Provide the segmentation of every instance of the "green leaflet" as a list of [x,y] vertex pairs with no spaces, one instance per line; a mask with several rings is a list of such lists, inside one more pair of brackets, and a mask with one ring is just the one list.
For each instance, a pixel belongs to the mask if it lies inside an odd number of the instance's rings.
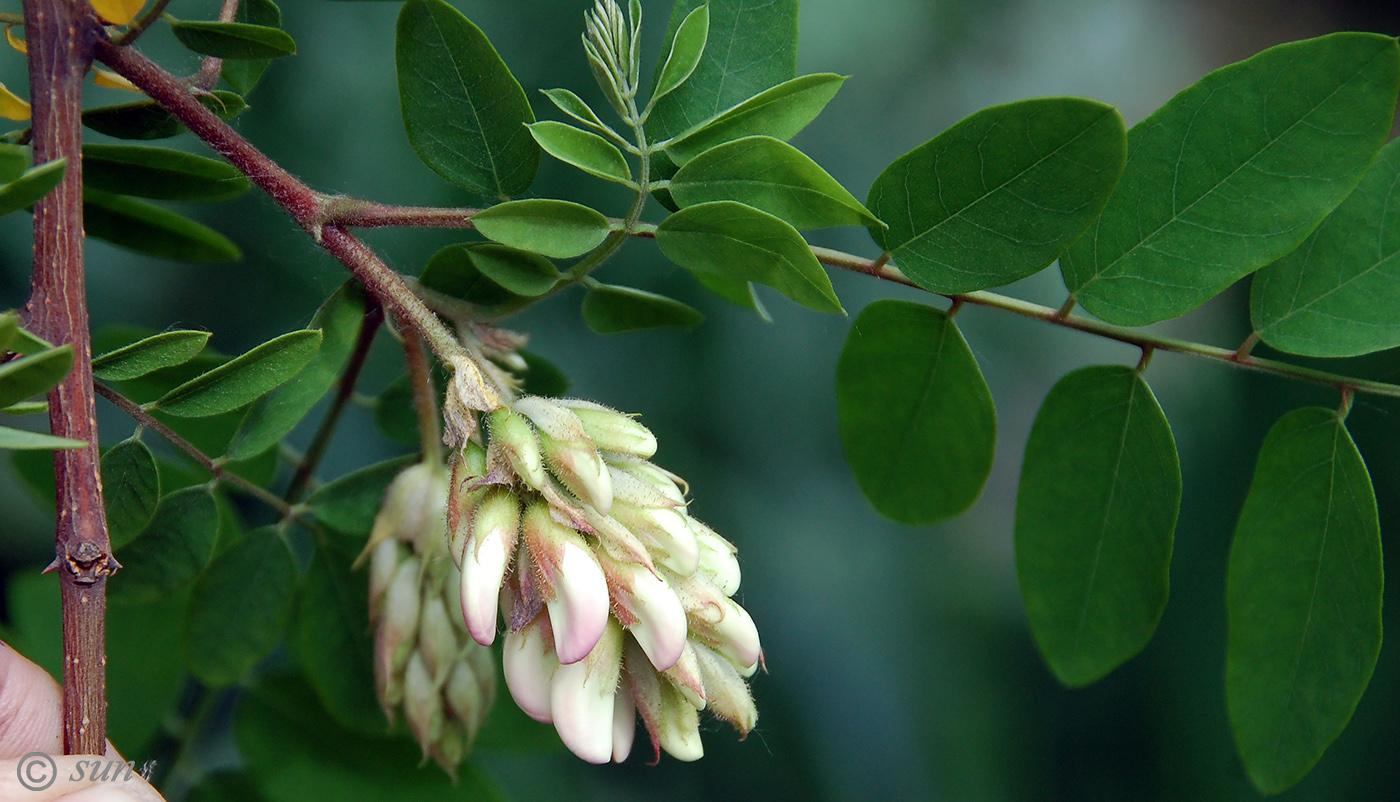
[[103,497],[112,549],[121,549],[137,537],[149,523],[157,508],[161,495],[160,479],[153,453],[141,440],[127,439],[109,450],[101,457],[101,474],[103,486]]
[[904,301],[882,300],[867,306],[854,323],[838,362],[836,382],[841,438],[848,461],[863,492],[879,513],[905,524],[927,524],[959,515],[976,501],[991,471],[996,437],[996,415],[991,395],[965,339],[944,312]]
[[1066,284],[1086,310],[1115,325],[1142,325],[1178,316],[1194,309],[1242,277],[1291,252],[1356,185],[1390,128],[1400,87],[1400,47],[1393,38],[1361,33],[1342,33],[1276,46],[1244,61],[1217,70],[1178,95],[1129,132],[1127,168],[1101,216],[1060,259]]
[[689,328],[699,324],[705,318],[700,312],[682,302],[660,295],[629,287],[601,284],[589,288],[582,305],[582,314],[587,325],[595,332],[605,334],[662,327]]
[[29,147],[0,143],[0,185],[8,183],[21,176],[31,165],[31,152]]
[[670,38],[670,48],[666,58],[659,67],[650,102],[654,103],[677,88],[689,78],[698,65],[705,50],[709,26],[709,5],[703,5],[687,13]]
[[148,407],[176,417],[200,417],[216,415],[237,409],[251,402],[293,376],[317,354],[323,334],[315,330],[303,330],[279,336],[222,365],[192,379],[171,390]]
[[12,312],[0,313],[0,354],[5,353],[17,337],[18,333],[18,317],[16,313]]
[[374,411],[375,426],[386,436],[394,441],[405,445],[416,446],[420,445],[420,435],[412,383],[407,375],[401,375],[389,383],[375,400]]
[[0,409],[48,391],[67,375],[72,366],[73,358],[71,346],[63,346],[0,364]]
[[0,216],[29,207],[53,190],[60,182],[65,172],[66,160],[59,159],[28,170],[11,182],[0,186]]
[[524,192],[531,185],[539,164],[540,150],[523,125],[536,121],[523,90],[481,30],[444,0],[407,0],[397,22],[396,57],[402,113],[410,144],[423,162],[448,181],[477,194],[504,198]]
[[833,74],[815,74],[795,78],[766,90],[722,112],[717,116],[679,134],[662,145],[665,153],[678,164],[682,164],[709,149],[729,141],[752,135],[770,136],[782,140],[790,139],[814,119],[834,96],[846,78]]
[[[246,95],[253,90],[270,64],[268,59],[234,59],[224,61],[221,66],[221,77],[239,94]],[[238,7],[236,22],[274,28],[281,28],[281,11],[272,0],[243,0]]]
[[354,283],[348,283],[335,292],[317,312],[310,325],[311,329],[320,331],[322,335],[318,351],[295,376],[256,401],[242,421],[230,444],[228,456],[234,459],[247,459],[270,449],[293,430],[335,383],[357,342],[365,312],[364,294]]
[[84,228],[87,236],[96,237],[135,252],[166,259],[201,263],[237,261],[243,254],[235,244],[221,233],[172,211],[124,196],[87,188],[84,192]]
[[1146,382],[1132,368],[1096,365],[1078,370],[1060,379],[1045,400],[1035,420],[1026,449],[1016,507],[1015,539],[1017,574],[1031,629],[1043,655],[1059,681],[1072,687],[1091,684],[1140,651],[1151,637],[1167,602],[1173,537],[1182,493],[1180,466],[1170,426]]
[[752,282],[712,273],[692,273],[698,282],[707,290],[732,304],[755,313],[765,322],[772,322],[771,315],[758,297]]
[[1381,646],[1382,556],[1376,501],[1367,469],[1342,421],[1333,410],[1313,407],[1296,410],[1281,418],[1267,434],[1235,534],[1229,561],[1227,596],[1229,627],[1226,685],[1228,708],[1236,742],[1251,780],[1263,793],[1278,793],[1302,779],[1346,726],[1373,672]]
[[552,103],[567,115],[589,128],[599,133],[618,135],[598,117],[588,104],[571,91],[563,88],[540,90]]
[[870,225],[881,229],[884,225],[834,179],[806,155],[784,142],[770,137],[756,136],[743,138],[715,147],[686,163],[671,180],[669,190],[678,206],[686,207],[717,200],[733,200],[749,205],[787,221],[795,228],[805,229],[844,225]]
[[[85,110],[82,115],[83,125],[97,132],[116,138],[130,140],[149,140],[173,137],[187,130],[173,116],[153,101],[140,101],[132,103]],[[226,121],[232,119],[246,110],[247,105],[241,96],[232,92],[217,90],[199,96],[200,103]]]
[[[318,549],[312,559],[303,582],[288,641],[310,684],[337,724],[364,733],[383,734],[387,729],[387,722],[376,698],[371,633],[368,617],[367,579],[364,572],[354,573],[349,560],[326,549]],[[323,713],[318,717],[323,727],[327,724]],[[245,752],[245,757],[252,763],[255,757]]]
[[0,450],[60,450],[80,448],[87,446],[86,442],[40,433],[0,426]]
[[93,361],[93,373],[96,378],[111,381],[130,380],[161,369],[183,364],[197,356],[204,348],[211,334],[203,331],[178,330],[158,334],[98,356]]
[[171,23],[171,30],[179,41],[189,49],[199,54],[225,59],[238,59],[261,60],[288,56],[296,54],[296,43],[290,35],[276,27],[237,22],[184,21]]
[[420,747],[401,733],[389,734],[383,718],[375,730],[351,730],[326,719],[339,713],[334,706],[316,695],[301,676],[267,677],[251,689],[240,702],[234,726],[239,753],[268,802],[302,802],[309,799],[364,800],[390,799],[405,802],[505,802],[505,798],[485,771],[469,760],[458,768],[455,780],[444,772],[423,768]]
[[587,173],[608,180],[626,184],[632,184],[631,171],[626,159],[617,147],[600,136],[564,123],[553,121],[544,121],[528,125],[531,136],[550,155]]
[[206,486],[198,486],[175,491],[163,497],[148,525],[134,540],[114,552],[123,567],[119,575],[109,582],[108,592],[114,600],[137,603],[168,597],[188,584],[202,571],[212,557],[219,526],[219,512],[213,496]]
[[472,303],[490,314],[502,314],[521,308],[556,285],[561,277],[557,269],[549,260],[537,254],[494,243],[453,244],[440,250],[430,258],[419,279],[423,287]]
[[595,210],[577,203],[551,199],[530,199],[497,204],[479,212],[471,218],[473,224],[482,235],[499,243],[555,258],[570,258],[584,254],[601,244],[612,230],[607,218]]
[[181,631],[181,649],[186,666],[197,679],[213,688],[233,685],[269,653],[281,637],[289,619],[299,578],[296,563],[287,543],[274,527],[254,530],[216,557],[195,583]]
[[1355,190],[1297,249],[1257,273],[1252,282],[1251,313],[1253,324],[1265,342],[1281,351],[1310,356],[1331,357],[1352,356],[1400,346],[1400,139],[1384,147]]
[[[671,53],[681,24],[699,7],[708,6],[707,41],[698,64],[685,82],[657,101],[647,121],[648,138],[652,141],[661,141],[713,118],[726,109],[796,76],[798,41],[798,0],[678,0],[673,5],[662,52]],[[656,85],[660,85],[664,62],[657,67]]]
[[164,148],[123,145],[85,144],[82,149],[84,182],[86,187],[125,195],[164,200],[189,201],[220,201],[237,197],[250,188],[251,184],[237,169],[224,162]]
[[1096,101],[1065,97],[1027,100],[980,110],[894,162],[876,179],[869,195],[869,208],[890,227],[869,226],[872,237],[910,279],[927,290],[944,294],[963,293],[1011,283],[1047,268],[1103,209],[1123,169],[1127,151],[1123,121],[1114,108]]
[[693,272],[737,280],[759,282],[773,287],[798,303],[822,312],[844,312],[827,275],[803,238],[791,225],[769,214],[734,201],[719,201],[693,206],[671,215],[659,225],[656,235],[657,243],[668,259]]

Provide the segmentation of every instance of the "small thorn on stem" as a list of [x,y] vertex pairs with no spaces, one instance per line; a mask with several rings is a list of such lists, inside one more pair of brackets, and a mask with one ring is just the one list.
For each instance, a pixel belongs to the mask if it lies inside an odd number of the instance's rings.
[[1068,317],[1077,304],[1077,300],[1072,293],[1055,313],[1055,318],[1062,320]]
[[1235,361],[1242,362],[1248,361],[1252,350],[1260,341],[1260,335],[1258,331],[1254,331],[1249,336],[1239,347],[1236,351],[1233,358]]

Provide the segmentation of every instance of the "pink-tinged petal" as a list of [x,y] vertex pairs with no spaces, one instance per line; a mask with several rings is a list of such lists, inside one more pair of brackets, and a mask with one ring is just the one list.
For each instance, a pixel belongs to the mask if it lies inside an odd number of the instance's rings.
[[625,684],[617,691],[615,701],[612,734],[612,758],[614,762],[620,763],[625,761],[629,755],[635,738],[637,723],[636,719],[637,715],[636,705],[630,688]]
[[565,541],[562,545],[562,553],[557,565],[555,580],[555,598],[547,603],[547,609],[554,636],[555,651],[561,664],[570,664],[582,660],[596,645],[608,622],[610,603],[606,579],[596,560],[585,547],[571,541]]
[[679,661],[687,639],[688,621],[680,600],[663,579],[643,569],[638,568],[629,572],[631,609],[640,621],[629,629],[657,671],[666,671]]
[[372,553],[370,567],[369,592],[371,623],[377,622],[385,595],[386,595],[397,567],[400,547],[394,539],[388,539],[376,546]]
[[727,596],[733,596],[740,586],[741,576],[740,567],[736,556],[729,544],[718,537],[702,531],[697,537],[699,548],[699,567],[708,574],[718,588]]
[[616,693],[616,671],[612,672],[613,682],[605,682],[608,672],[599,670],[588,661],[579,661],[571,664],[561,665],[551,684],[550,704],[555,727],[565,745],[577,756],[591,763],[599,764],[609,762],[613,752],[613,730]]
[[484,646],[492,645],[496,636],[496,623],[499,596],[508,560],[506,539],[502,532],[495,530],[487,533],[478,544],[475,537],[468,540],[464,556],[461,577],[461,599],[462,613],[469,632],[474,640]]
[[661,547],[669,555],[662,563],[684,577],[695,573],[699,564],[699,548],[695,535],[687,524],[685,515],[677,511],[669,509],[653,509],[645,512],[655,524],[653,532]]
[[758,633],[754,621],[744,608],[732,602],[727,602],[725,616],[713,625],[713,630],[719,639],[718,650],[728,658],[738,667],[746,670],[756,665],[761,655],[761,647]]
[[517,705],[530,717],[542,723],[551,723],[550,690],[551,681],[559,666],[556,658],[548,652],[539,624],[535,622],[518,632],[508,632],[503,645],[503,668],[507,686]]

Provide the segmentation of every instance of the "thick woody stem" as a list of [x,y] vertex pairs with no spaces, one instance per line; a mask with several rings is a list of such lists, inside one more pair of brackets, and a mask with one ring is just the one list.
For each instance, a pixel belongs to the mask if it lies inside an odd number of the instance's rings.
[[104,38],[95,43],[95,57],[123,76],[176,117],[199,138],[238,169],[282,207],[314,240],[342,262],[384,308],[401,318],[443,356],[466,356],[448,328],[413,294],[402,278],[356,237],[336,227],[326,225],[328,199],[305,185],[273,161],[197,100],[197,96],[186,85],[132,49],[118,47]]
[[110,552],[99,470],[100,461],[91,374],[91,350],[85,292],[82,201],[81,112],[83,82],[99,27],[86,0],[24,0],[32,103],[33,157],[36,165],[66,158],[66,172],[58,188],[34,205],[34,260],[31,295],[25,310],[27,328],[52,343],[73,346],[74,369],[48,396],[52,434],[87,442],[85,448],[55,452],[57,502],[55,562],[52,567],[60,573],[64,652],[64,752],[70,754],[102,754],[105,750],[105,582],[118,565]]

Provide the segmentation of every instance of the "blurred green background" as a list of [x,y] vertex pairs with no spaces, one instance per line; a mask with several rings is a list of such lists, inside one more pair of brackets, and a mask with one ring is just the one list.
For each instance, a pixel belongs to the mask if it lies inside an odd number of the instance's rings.
[[[971,307],[958,316],[997,400],[1000,437],[997,466],[979,503],[961,519],[912,529],[885,522],[869,509],[844,463],[836,427],[833,369],[851,319],[819,315],[760,289],[775,321],[766,323],[709,295],[647,242],[634,242],[599,277],[679,297],[708,315],[697,330],[597,336],[582,325],[578,293],[562,293],[510,322],[574,380],[573,393],[641,414],[662,442],[657,461],[691,481],[697,514],[738,545],[745,575],[740,598],[760,625],[769,672],[753,682],[761,714],[757,731],[740,743],[726,725],[706,725],[704,761],[647,766],[643,743],[624,767],[589,767],[562,750],[482,750],[479,763],[513,799],[1148,800],[1255,800],[1235,753],[1224,708],[1225,564],[1232,530],[1265,431],[1284,411],[1306,403],[1336,404],[1330,393],[1162,353],[1147,374],[1177,434],[1185,483],[1168,608],[1155,637],[1142,654],[1091,688],[1071,692],[1056,685],[1034,650],[1017,591],[1010,536],[1021,451],[1038,405],[1057,378],[1080,364],[1135,362],[1137,350]],[[1131,125],[1211,69],[1280,42],[1348,28],[1400,34],[1400,7],[1391,0],[1254,2],[1243,0],[807,0],[802,7],[800,69],[853,75],[823,115],[794,141],[860,198],[886,163],[982,106],[1028,97],[1072,93],[1115,103]],[[395,203],[453,205],[474,203],[416,161],[400,123],[393,60],[394,2],[283,1],[284,25],[298,40],[301,54],[273,65],[236,127],[312,187]],[[88,248],[93,328],[118,324],[212,329],[214,347],[233,354],[306,322],[345,275],[266,199],[254,192],[231,205],[180,208],[230,235],[247,253],[238,265],[201,266],[159,262],[92,241]],[[453,0],[491,37],[545,119],[559,116],[534,90],[564,85],[603,108],[577,42],[586,0]],[[1400,648],[1391,640],[1350,726],[1308,778],[1281,797],[1290,800],[1400,800]],[[1361,397],[1349,421],[1374,477],[1388,552],[1400,554],[1400,404]],[[31,575],[53,555],[49,516],[0,458],[0,582]],[[1229,347],[1248,334],[1246,287],[1239,287],[1161,331]],[[352,408],[322,472],[329,477],[404,451],[377,432],[367,411]],[[0,219],[0,309],[21,306],[28,292],[29,218]],[[614,215],[626,209],[619,191],[547,159],[531,194],[589,202]],[[378,231],[367,236],[397,269],[415,274],[433,251],[465,234]],[[205,770],[238,766],[225,704],[192,756]],[[832,277],[851,317],[872,299],[921,295],[849,273]],[[1010,294],[1058,307],[1066,291],[1053,269],[1009,288]],[[193,72],[198,62],[157,29],[142,48],[176,72]],[[381,341],[360,389],[376,393],[399,371],[399,355]],[[863,230],[818,231],[815,242],[869,256],[878,252]],[[1400,359],[1386,353],[1345,366],[1379,380],[1400,380]],[[670,4],[646,1],[647,59],[655,59]],[[0,81],[23,91],[24,59],[0,51]],[[132,425],[106,406],[98,410],[105,441],[117,442]],[[216,2],[176,0],[170,10],[184,19],[212,18]],[[129,95],[95,88],[92,103],[123,102]],[[1394,631],[1397,595],[1392,581],[1385,618]],[[169,680],[153,680],[155,695],[175,693]],[[138,634],[157,643],[172,636],[151,629]],[[171,146],[202,151],[188,136]]]

